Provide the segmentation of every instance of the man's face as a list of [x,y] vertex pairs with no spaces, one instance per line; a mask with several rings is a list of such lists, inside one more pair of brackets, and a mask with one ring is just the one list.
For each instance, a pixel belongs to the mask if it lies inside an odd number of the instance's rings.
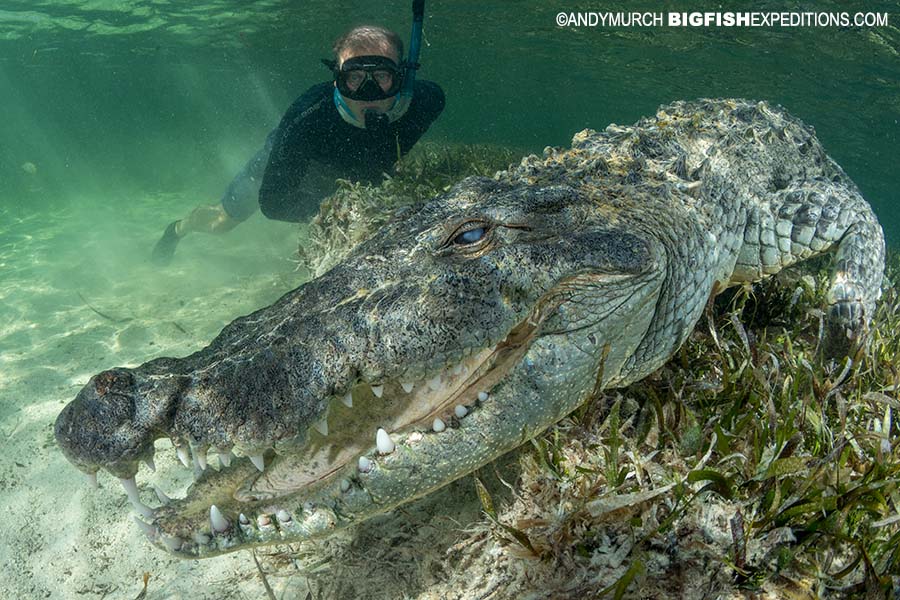
[[[380,113],[387,112],[394,104],[397,96],[392,96],[384,99],[367,101],[350,99],[344,96],[344,100],[351,109],[358,120],[364,122],[364,115],[367,110],[374,110]],[[390,59],[398,64],[400,58],[394,49],[386,50],[382,48],[374,47],[361,50],[347,50],[338,55],[338,69],[348,60],[360,56],[382,56]],[[378,85],[385,91],[389,90],[393,82],[389,75],[385,77],[385,72],[376,72],[373,77]],[[355,89],[354,82],[358,88],[366,78],[360,72],[360,77],[355,82],[353,78],[348,79],[347,84],[351,89]]]

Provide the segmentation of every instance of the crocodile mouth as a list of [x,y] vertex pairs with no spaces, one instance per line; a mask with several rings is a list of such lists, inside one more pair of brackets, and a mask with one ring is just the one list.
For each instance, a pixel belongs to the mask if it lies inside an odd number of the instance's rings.
[[475,352],[432,376],[414,381],[387,380],[376,385],[359,381],[344,395],[330,401],[327,413],[313,428],[316,433],[309,436],[303,446],[281,454],[275,454],[262,472],[246,480],[234,493],[234,499],[243,502],[270,500],[312,487],[342,471],[348,464],[356,462],[359,471],[365,472],[374,437],[376,453],[382,455],[393,452],[399,439],[415,442],[424,435],[441,433],[459,426],[460,422],[490,399],[490,390],[503,379],[526,351],[537,325],[529,319],[513,328],[504,340],[494,346]]
[[153,510],[140,502],[133,479],[122,481],[137,512],[154,524],[136,519],[150,540],[177,554],[191,556],[201,552],[218,532],[230,530],[237,524],[243,529],[254,527],[260,534],[285,528],[292,523],[290,514],[283,509],[289,499],[311,497],[322,488],[347,493],[358,487],[379,460],[395,452],[414,451],[415,445],[429,436],[448,435],[491,400],[491,391],[524,356],[536,336],[541,319],[536,308],[527,319],[513,327],[502,341],[479,351],[475,350],[431,376],[414,381],[388,380],[374,384],[357,380],[345,393],[330,400],[326,413],[312,428],[303,445],[278,448],[247,460],[232,461],[233,453],[221,453],[219,470],[206,466],[205,455],[198,468],[198,453],[193,454],[195,482],[184,498],[173,500],[158,492],[163,506]]

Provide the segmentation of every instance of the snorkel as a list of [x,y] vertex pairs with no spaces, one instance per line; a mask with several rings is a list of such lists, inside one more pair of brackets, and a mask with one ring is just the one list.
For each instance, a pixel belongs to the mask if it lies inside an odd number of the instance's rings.
[[404,67],[403,85],[395,103],[385,114],[391,123],[403,116],[408,108],[412,98],[416,74],[419,65],[418,61],[421,44],[424,16],[424,0],[413,0],[412,8],[413,12],[413,19],[410,39],[409,52]]
[[[419,66],[418,60],[420,51],[424,17],[424,0],[413,0],[413,18],[408,57],[400,65],[402,81],[401,87],[391,108],[383,113],[368,109],[365,114],[365,123],[361,122],[355,115],[341,93],[340,85],[336,85],[333,94],[334,103],[342,118],[347,122],[357,127],[369,129],[378,129],[401,118],[407,111],[411,102],[414,91],[416,72]],[[341,76],[335,61],[323,60],[322,62],[334,71],[336,83]],[[377,60],[380,57],[359,57]]]

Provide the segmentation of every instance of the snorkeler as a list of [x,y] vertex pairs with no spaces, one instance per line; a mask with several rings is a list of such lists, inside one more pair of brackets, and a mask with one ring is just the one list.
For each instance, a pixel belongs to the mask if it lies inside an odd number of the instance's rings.
[[321,199],[336,191],[336,178],[374,183],[409,151],[444,109],[444,93],[436,83],[415,79],[421,28],[422,2],[414,2],[414,22],[410,52],[406,61],[402,61],[403,43],[396,33],[378,26],[357,26],[339,38],[333,45],[335,61],[322,61],[332,70],[333,80],[313,86],[297,99],[287,111],[277,128],[268,135],[264,147],[253,156],[233,180],[218,204],[197,207],[186,218],[172,222],[154,248],[152,258],[157,265],[171,262],[178,241],[191,232],[225,233],[250,217],[258,206],[267,218],[295,222],[307,219],[316,213]]

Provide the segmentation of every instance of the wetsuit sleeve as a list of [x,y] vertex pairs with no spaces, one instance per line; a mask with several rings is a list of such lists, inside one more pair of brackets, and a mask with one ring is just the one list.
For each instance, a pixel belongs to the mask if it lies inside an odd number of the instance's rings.
[[422,81],[421,83],[423,100],[422,123],[426,129],[436,120],[443,110],[445,106],[445,95],[441,87],[436,83],[429,81]]
[[309,216],[318,206],[319,198],[314,190],[309,190],[304,182],[308,170],[311,153],[310,140],[316,136],[313,129],[321,104],[331,99],[327,92],[331,89],[330,84],[321,84],[310,89],[294,103],[286,113],[274,134],[272,149],[267,162],[258,197],[261,211],[269,219],[297,222]]
[[302,181],[307,170],[308,157],[306,155],[304,146],[291,139],[292,130],[288,128],[276,142],[266,167],[258,198],[261,211],[267,218],[271,219],[294,222],[299,221],[298,194],[302,194]]
[[416,83],[415,93],[419,106],[413,118],[423,134],[442,112],[445,106],[445,96],[441,87],[435,83],[430,81],[421,81]]
[[400,131],[400,143],[403,154],[408,152],[428,129],[443,111],[445,104],[445,96],[443,91],[435,82],[421,80],[416,82],[413,100],[414,104],[404,118],[409,121]]
[[243,221],[250,217],[257,208],[260,187],[272,147],[275,134],[277,130],[273,130],[267,137],[264,146],[258,150],[231,181],[221,199],[221,203],[226,213],[234,220]]

